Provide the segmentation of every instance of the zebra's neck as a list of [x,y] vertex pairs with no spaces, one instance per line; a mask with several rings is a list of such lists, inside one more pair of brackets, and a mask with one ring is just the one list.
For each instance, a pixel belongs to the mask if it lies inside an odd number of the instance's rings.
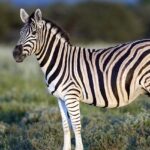
[[56,31],[58,31],[57,28],[51,29],[49,28],[48,32],[45,35],[45,42],[43,42],[43,45],[39,53],[35,55],[43,72],[45,76],[46,81],[49,82],[46,84],[50,84],[51,81],[57,76],[59,71],[60,71],[62,66],[66,65],[65,62],[66,58],[67,59],[71,45],[64,39],[66,38],[61,37],[61,34]]

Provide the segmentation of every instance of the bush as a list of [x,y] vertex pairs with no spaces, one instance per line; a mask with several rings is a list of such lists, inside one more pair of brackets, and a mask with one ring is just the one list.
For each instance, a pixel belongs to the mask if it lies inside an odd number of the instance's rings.
[[73,7],[68,18],[69,18],[67,23],[66,24],[66,30],[68,26],[69,28],[70,34],[74,36],[78,41],[82,40],[91,41],[99,40],[112,42],[127,41],[132,40],[137,38],[141,38],[144,34],[144,27],[140,19],[133,13],[129,7],[121,5],[115,4],[104,3],[94,2],[90,2],[88,3],[81,3]]
[[[43,16],[60,24],[72,37],[73,41],[82,42],[87,42],[98,41],[119,42],[132,40],[142,38],[149,34],[149,30],[146,29],[149,28],[149,24],[145,24],[142,17],[148,14],[150,14],[149,11],[145,11],[140,11],[141,8],[145,10],[145,6],[138,7],[134,6],[130,7],[126,5],[124,5],[113,3],[93,2],[89,1],[87,2],[78,3],[73,5],[69,5],[62,3],[56,3],[49,6],[42,7],[43,12]],[[3,2],[0,5],[0,16],[1,20],[0,29],[0,41],[7,42],[17,41],[19,34],[19,30],[22,24],[20,19],[19,12],[19,8],[15,7]],[[29,8],[28,11],[30,14],[36,8]],[[136,10],[137,8],[139,12],[137,16]]]

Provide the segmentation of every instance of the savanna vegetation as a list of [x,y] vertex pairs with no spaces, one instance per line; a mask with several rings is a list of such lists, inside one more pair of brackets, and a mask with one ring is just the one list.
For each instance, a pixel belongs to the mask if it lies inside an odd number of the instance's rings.
[[[0,51],[0,150],[60,150],[62,147],[63,137],[63,133],[61,125],[61,119],[56,99],[48,94],[42,75],[37,63],[36,64],[34,58],[28,58],[21,64],[16,64],[12,57],[11,52],[12,48],[8,48],[2,47]],[[139,97],[139,99],[126,107],[115,109],[104,109],[83,104],[81,105],[82,123],[82,133],[85,150],[146,150],[150,149],[150,100],[147,95]],[[75,141],[74,136],[72,139],[72,145],[74,148]]]

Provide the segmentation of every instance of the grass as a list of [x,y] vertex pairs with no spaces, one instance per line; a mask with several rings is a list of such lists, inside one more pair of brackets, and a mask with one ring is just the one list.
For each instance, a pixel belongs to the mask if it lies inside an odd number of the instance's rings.
[[[28,58],[21,64],[16,64],[12,58],[11,49],[4,47],[0,49],[0,150],[61,150],[63,143],[63,133],[61,125],[61,119],[56,99],[49,95],[46,89],[46,86],[43,79],[42,74],[34,58]],[[125,107],[117,109],[104,109],[83,104],[81,104],[82,134],[85,150],[150,150],[150,99],[146,95],[138,98],[138,100]],[[73,136],[72,141],[72,148],[75,144],[75,140]]]

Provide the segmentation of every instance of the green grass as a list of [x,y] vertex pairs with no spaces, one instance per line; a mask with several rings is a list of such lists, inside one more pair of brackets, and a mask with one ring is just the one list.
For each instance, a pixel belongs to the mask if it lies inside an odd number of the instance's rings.
[[[61,150],[63,143],[63,133],[61,125],[61,119],[56,99],[48,94],[45,83],[38,65],[33,58],[28,58],[21,64],[16,64],[11,55],[11,49],[5,47],[0,49],[0,150]],[[146,96],[140,96],[138,100],[125,107],[117,109],[104,109],[83,104],[81,104],[82,134],[85,150],[149,150],[150,144],[150,99]],[[74,147],[75,143],[74,135],[72,138],[72,147]]]

